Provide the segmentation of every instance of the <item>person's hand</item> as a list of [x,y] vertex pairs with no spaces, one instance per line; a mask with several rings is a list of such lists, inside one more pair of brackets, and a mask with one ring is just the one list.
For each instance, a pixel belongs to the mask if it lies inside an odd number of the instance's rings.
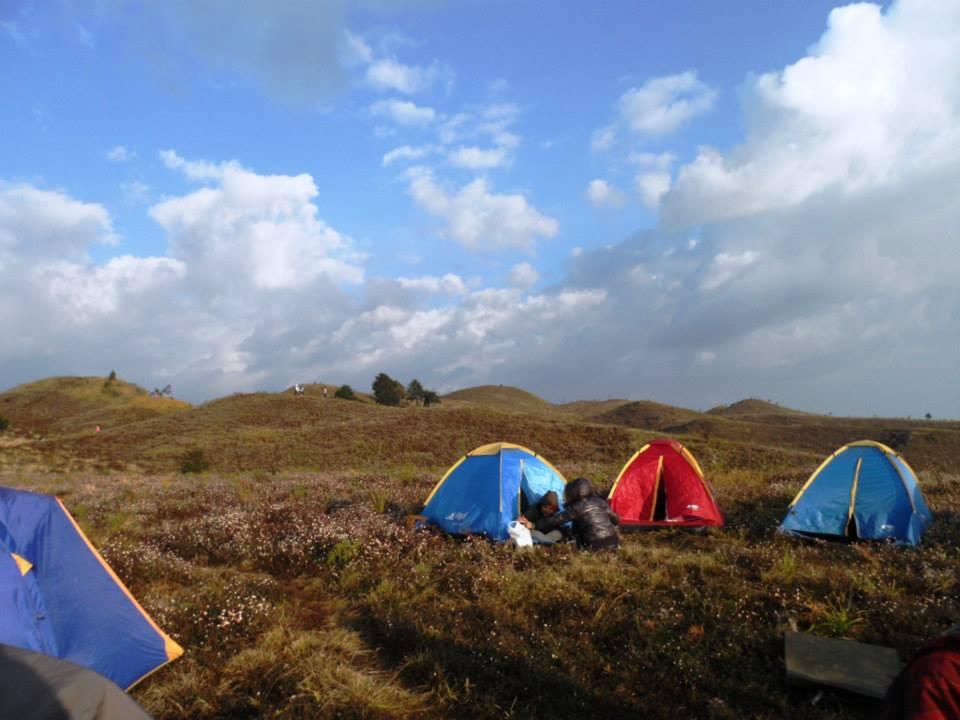
[[533,524],[525,517],[520,515],[519,520],[519,521],[522,525],[528,529],[532,529],[533,528]]

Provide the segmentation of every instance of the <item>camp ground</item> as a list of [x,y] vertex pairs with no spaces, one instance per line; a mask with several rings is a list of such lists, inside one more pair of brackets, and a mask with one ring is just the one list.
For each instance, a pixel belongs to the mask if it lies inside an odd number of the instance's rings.
[[658,439],[644,446],[629,459],[620,472],[609,494],[611,508],[620,515],[622,525],[626,528],[677,526],[698,527],[723,526],[723,518],[701,468],[689,450],[676,440]]
[[780,532],[801,536],[871,540],[887,540],[916,546],[932,517],[919,487],[914,471],[900,455],[884,444],[873,441],[858,441],[842,447],[832,454],[817,468],[791,503],[786,516],[780,526]]
[[[37,442],[26,436],[0,436],[0,484],[23,488],[6,497],[1,565],[5,587],[37,588],[45,617],[21,611],[7,646],[33,653],[44,644],[56,653],[13,663],[44,679],[68,672],[62,686],[51,680],[15,684],[30,705],[33,691],[66,708],[77,692],[134,700],[158,720],[230,717],[375,717],[393,720],[442,720],[449,717],[786,718],[793,720],[864,720],[877,716],[895,664],[875,659],[907,661],[960,617],[955,564],[960,543],[954,423],[861,424],[788,413],[754,403],[695,416],[689,433],[676,428],[691,416],[650,405],[555,407],[539,401],[502,388],[490,390],[504,409],[483,405],[483,388],[433,406],[380,407],[371,399],[325,398],[310,385],[301,397],[290,391],[232,396],[197,408],[168,408],[166,398],[143,398],[167,413],[123,425],[116,411],[105,420],[89,409]],[[618,551],[596,554],[564,539],[525,550],[513,548],[509,525],[533,502],[583,476],[619,511],[622,530],[635,523],[654,532],[621,533]],[[838,462],[870,449],[881,454],[850,463],[840,476],[844,528],[840,535],[777,533],[792,501],[829,456]],[[899,498],[897,467],[911,467],[932,518],[915,545],[865,533],[873,515],[900,516],[881,505],[861,508],[872,475],[895,479],[891,500]],[[44,572],[52,567],[43,547],[83,548],[85,556],[65,552],[54,576],[87,608],[102,610],[126,599],[127,609],[95,619],[91,627],[110,626],[109,641],[98,640],[86,661],[78,651],[80,622],[58,630]],[[72,463],[103,458],[121,463],[129,450],[151,470],[75,465],[42,472],[36,463],[54,444]],[[15,423],[46,422],[34,397],[17,393],[0,407]],[[571,413],[599,411],[609,420],[665,414],[660,428],[571,419]],[[87,562],[111,579],[102,592],[86,594],[74,584],[91,573]],[[89,546],[93,545],[157,627],[123,593]],[[795,510],[833,470],[828,464],[800,496]],[[122,659],[98,657],[126,643],[128,626],[136,632]],[[164,635],[187,650],[174,664]],[[204,450],[207,469],[180,462]],[[861,438],[885,443],[904,463],[891,466],[891,454]],[[83,393],[100,398],[103,378]],[[761,412],[762,421],[743,420],[744,412]],[[0,624],[10,632],[7,609]]]
[[59,499],[36,493],[0,487],[0,644],[11,645],[65,660],[95,671],[126,690],[182,654],[183,649],[159,628],[96,550]]

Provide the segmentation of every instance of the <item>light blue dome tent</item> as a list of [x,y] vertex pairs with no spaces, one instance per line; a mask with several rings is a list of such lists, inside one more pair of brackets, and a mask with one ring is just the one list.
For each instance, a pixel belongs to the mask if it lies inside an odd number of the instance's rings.
[[508,540],[508,525],[519,517],[523,500],[530,504],[536,503],[548,491],[556,491],[561,502],[566,481],[560,472],[544,459],[525,447],[502,442],[485,445],[468,453],[450,468],[427,498],[422,515],[431,523],[452,534],[485,534],[496,540]]
[[59,498],[0,486],[0,642],[72,662],[95,671],[126,689],[183,653],[182,648],[161,630],[143,609],[86,537]]
[[859,441],[843,446],[828,457],[812,475],[794,499],[778,531],[798,536],[876,540],[890,540],[909,545],[918,545],[925,528],[933,519],[919,488],[915,472],[900,455],[885,445],[872,441]]

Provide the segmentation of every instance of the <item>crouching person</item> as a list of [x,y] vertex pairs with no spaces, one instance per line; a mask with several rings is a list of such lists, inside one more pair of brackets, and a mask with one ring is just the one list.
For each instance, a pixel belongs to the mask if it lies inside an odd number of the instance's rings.
[[606,500],[596,495],[590,482],[584,478],[579,478],[567,483],[564,489],[564,510],[544,519],[537,524],[537,528],[540,532],[547,533],[558,529],[568,522],[572,523],[573,533],[579,547],[592,550],[616,550],[619,546],[619,536],[616,527],[619,523],[619,517],[610,508]]
[[548,519],[555,515],[559,509],[559,499],[557,493],[553,491],[548,491],[535,503],[531,505],[520,515],[519,522],[530,530],[532,539],[535,544],[553,544],[561,541],[564,536],[561,528],[551,529],[547,531],[542,530],[541,525]]
[[929,642],[918,651],[888,689],[886,699],[885,720],[947,720],[960,718],[960,624],[943,635]]

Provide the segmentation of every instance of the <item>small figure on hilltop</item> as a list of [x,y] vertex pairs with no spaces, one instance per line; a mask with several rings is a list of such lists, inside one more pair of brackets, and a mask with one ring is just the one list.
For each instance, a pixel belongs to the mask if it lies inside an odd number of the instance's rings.
[[548,491],[537,502],[529,505],[517,520],[531,531],[531,538],[535,544],[553,544],[563,539],[563,531],[559,528],[545,532],[541,531],[540,525],[557,513],[559,509],[559,499],[557,493],[553,491]]
[[304,395],[305,389],[302,384],[296,383],[293,388],[295,395],[300,396]]
[[327,386],[323,385],[321,385],[323,399],[327,399],[328,395],[328,391]]
[[573,533],[579,547],[592,550],[616,550],[619,546],[619,535],[616,527],[619,523],[619,516],[611,510],[606,500],[596,495],[591,483],[586,478],[578,478],[566,484],[564,491],[564,510],[540,521],[536,526],[538,531],[546,534],[559,529],[568,522],[572,522]]

